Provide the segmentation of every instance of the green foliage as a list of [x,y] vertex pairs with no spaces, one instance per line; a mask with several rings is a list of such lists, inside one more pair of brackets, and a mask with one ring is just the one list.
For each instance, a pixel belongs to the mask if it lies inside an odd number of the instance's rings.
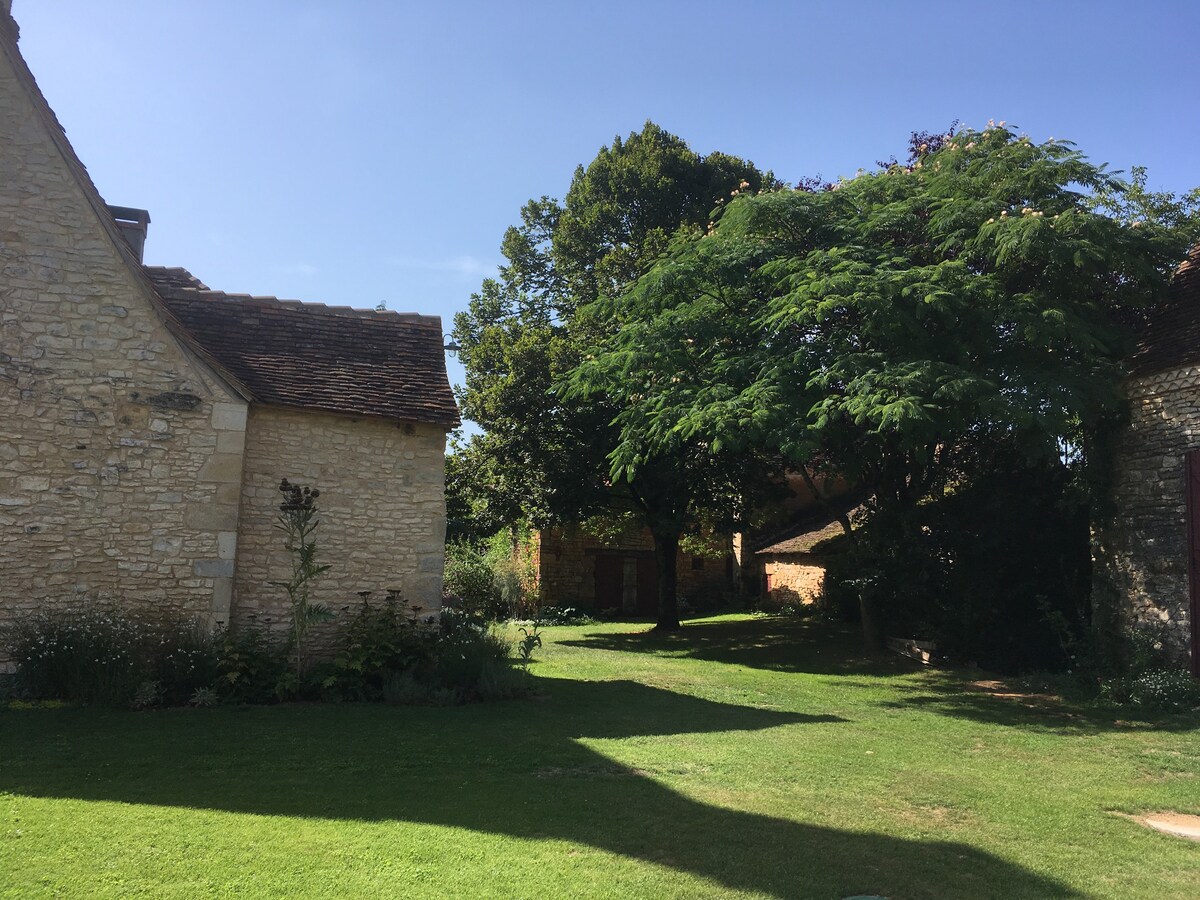
[[483,541],[475,543],[460,541],[448,543],[444,576],[444,589],[456,609],[487,621],[523,617],[536,612],[538,601],[532,532],[527,523],[521,522],[495,533]]
[[492,569],[494,586],[499,609],[505,618],[525,618],[536,613],[538,605],[537,585],[533,554],[532,533],[527,523],[521,522],[508,529],[493,535],[487,543],[486,557]]
[[545,606],[539,609],[538,616],[538,621],[547,625],[584,625],[592,623],[594,619],[589,615],[573,607]]
[[478,617],[446,609],[438,618],[420,619],[391,594],[382,605],[371,606],[366,597],[356,616],[343,628],[339,647],[332,669],[320,685],[327,698],[444,705],[510,697],[519,693],[509,670],[510,645],[492,629],[479,623]]
[[878,512],[858,531],[858,540],[831,559],[824,589],[827,603],[862,596],[878,611],[880,625],[886,634],[937,641],[939,653],[957,662],[973,662],[988,670],[1007,674],[1078,667],[1080,648],[1089,631],[1090,556],[1087,497],[1063,461],[1045,460],[1035,465],[1001,445],[990,449],[987,460],[971,465],[975,477],[894,516],[892,507]]
[[[466,371],[466,385],[459,398],[464,414],[486,431],[457,451],[449,487],[455,515],[477,514],[488,528],[527,517],[538,527],[562,521],[577,522],[599,513],[628,510],[654,533],[659,553],[674,560],[679,534],[709,514],[728,514],[748,492],[753,468],[740,461],[719,471],[708,453],[694,445],[675,447],[645,460],[634,477],[612,478],[607,456],[619,436],[612,423],[621,406],[621,397],[561,390],[565,376],[590,357],[598,343],[620,325],[604,301],[625,291],[654,261],[680,226],[696,227],[707,221],[713,206],[734,192],[774,186],[774,178],[742,160],[720,153],[701,156],[649,121],[641,131],[602,149],[588,167],[578,167],[563,205],[545,196],[523,207],[520,225],[508,230],[501,248],[508,263],[473,296],[468,310],[455,317],[454,333]],[[677,625],[672,575],[660,583],[668,603],[662,625]]]
[[195,690],[189,700],[189,704],[194,707],[207,709],[216,707],[220,702],[220,696],[214,688],[201,687]]
[[[217,649],[213,640],[197,622],[182,620],[150,620],[120,611],[92,605],[38,613],[17,621],[6,631],[3,642],[17,667],[16,679],[20,692],[38,699],[59,699],[89,704],[125,706],[141,697],[143,705],[183,703],[198,687],[211,685],[217,672]],[[154,685],[155,703],[147,702],[148,685]]]
[[[1196,232],[1196,202],[1149,196],[1093,165],[1068,142],[1035,143],[1000,126],[917,143],[910,165],[894,164],[818,191],[772,191],[736,197],[707,227],[681,231],[667,255],[628,292],[610,300],[601,318],[621,323],[567,378],[572,394],[618,400],[618,438],[608,454],[613,479],[633,479],[652,468],[657,455],[699,446],[715,457],[726,451],[778,451],[796,468],[808,466],[842,476],[869,492],[868,513],[890,537],[878,545],[887,558],[865,571],[862,613],[869,643],[878,640],[878,622],[869,597],[884,598],[896,564],[929,563],[919,522],[919,507],[987,474],[988,448],[998,445],[1034,466],[1077,459],[1080,485],[1104,484],[1103,460],[1091,452],[1123,415],[1118,387],[1130,311],[1158,297]],[[1149,219],[1107,214],[1123,198]],[[927,574],[913,570],[913,594]]]
[[6,631],[4,645],[18,665],[11,694],[21,697],[143,709],[165,706],[213,706],[222,700],[260,705],[290,700],[394,700],[400,674],[420,685],[421,703],[461,703],[515,696],[525,691],[509,668],[510,643],[474,618],[451,611],[422,620],[391,591],[383,602],[372,606],[366,593],[360,608],[337,633],[337,653],[332,661],[313,668],[300,680],[290,664],[291,642],[251,623],[210,634],[191,621],[151,621],[129,614],[88,607],[34,615],[17,622]]
[[342,629],[337,653],[334,660],[334,671],[322,686],[333,690],[344,699],[380,699],[389,673],[409,670],[426,665],[433,653],[433,643],[427,634],[432,630],[426,623],[420,622],[412,611],[401,606],[399,592],[390,592],[382,604],[371,606],[369,593],[364,593],[359,611]]
[[147,666],[139,651],[147,645],[147,634],[140,624],[121,614],[91,607],[81,609],[40,613],[19,621],[5,634],[8,651],[16,663],[19,685],[34,698],[57,698],[110,705],[127,703],[146,674]]
[[1100,695],[1101,702],[1148,712],[1181,712],[1200,708],[1200,682],[1182,669],[1152,671],[1110,679],[1102,684]]
[[161,686],[162,703],[167,706],[185,705],[197,690],[211,688],[220,678],[219,634],[215,634],[201,622],[194,620],[170,620],[155,627],[160,643],[151,655],[154,661],[151,678]]
[[1099,702],[1129,708],[1140,713],[1178,712],[1200,708],[1200,682],[1183,668],[1179,660],[1171,658],[1166,652],[1167,636],[1165,628],[1149,624],[1137,624],[1123,631],[1119,673],[1100,679]]
[[316,501],[320,495],[319,490],[292,484],[285,478],[280,481],[279,490],[283,495],[275,526],[285,534],[284,546],[290,555],[292,572],[288,581],[272,583],[286,591],[289,600],[290,642],[295,661],[295,675],[298,682],[303,678],[305,667],[305,638],[312,625],[332,619],[334,614],[324,605],[311,602],[310,595],[313,584],[331,566],[318,563],[315,533],[320,523]]
[[146,710],[154,708],[162,704],[163,698],[161,685],[156,681],[144,681],[137,688],[130,703],[130,707],[135,710]]
[[520,626],[518,630],[522,636],[517,643],[518,655],[517,660],[523,671],[527,672],[535,650],[542,647],[542,637],[540,629],[540,623],[536,620],[528,626]]
[[498,599],[492,562],[486,553],[473,544],[465,541],[447,543],[443,584],[443,591],[455,599],[456,604],[465,612],[485,618],[497,618],[499,611]]
[[286,642],[275,638],[268,629],[248,623],[223,630],[217,637],[219,648],[219,676],[216,683],[218,693],[225,698],[241,703],[271,703],[280,699],[284,683],[289,674],[288,646]]
[[427,671],[416,673],[432,690],[450,691],[457,703],[507,698],[520,694],[525,689],[514,680],[508,661],[512,649],[510,643],[495,630],[451,611],[445,611],[439,622],[432,664]]

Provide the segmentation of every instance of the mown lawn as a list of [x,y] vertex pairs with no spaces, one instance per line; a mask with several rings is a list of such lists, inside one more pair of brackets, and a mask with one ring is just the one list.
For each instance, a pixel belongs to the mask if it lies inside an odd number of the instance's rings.
[[1053,700],[971,687],[975,675],[917,671],[903,660],[863,663],[849,631],[793,620],[730,616],[694,621],[672,639],[650,639],[629,623],[551,629],[534,673],[542,698],[448,709],[349,705],[131,712],[84,709],[0,709],[0,895],[7,897],[102,896],[680,897],[730,896],[835,898],[870,893],[896,898],[1200,897],[1200,845],[1149,831],[1120,814],[1167,809],[1200,814],[1200,716],[1149,723],[1122,722]]

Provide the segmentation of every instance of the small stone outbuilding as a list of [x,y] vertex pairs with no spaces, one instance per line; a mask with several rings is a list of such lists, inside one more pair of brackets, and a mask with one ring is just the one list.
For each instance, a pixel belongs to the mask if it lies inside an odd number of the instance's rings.
[[783,533],[771,537],[753,555],[756,573],[759,578],[760,604],[769,608],[813,604],[820,595],[824,584],[825,573],[830,554],[837,545],[837,539],[845,533],[840,521],[835,515],[823,510],[818,510],[804,518]]
[[1175,273],[1167,301],[1150,315],[1134,354],[1126,387],[1130,402],[1131,420],[1115,448],[1114,521],[1099,533],[1098,589],[1113,589],[1131,620],[1161,630],[1169,651],[1180,659],[1189,659],[1193,672],[1200,675],[1200,638],[1198,618],[1200,591],[1200,251],[1197,247]]
[[142,266],[141,251],[149,221],[148,213],[105,205],[20,55],[16,24],[0,2],[0,412],[0,569],[4,574],[0,625],[22,612],[85,600],[114,602],[135,610],[194,616],[211,624],[283,617],[286,600],[272,581],[286,580],[289,560],[274,525],[281,478],[321,489],[320,554],[332,567],[313,598],[336,608],[355,601],[357,591],[403,590],[407,602],[432,610],[440,607],[445,525],[444,456],[446,433],[460,422],[446,373],[441,322],[437,317],[339,308],[212,291],[184,270]]

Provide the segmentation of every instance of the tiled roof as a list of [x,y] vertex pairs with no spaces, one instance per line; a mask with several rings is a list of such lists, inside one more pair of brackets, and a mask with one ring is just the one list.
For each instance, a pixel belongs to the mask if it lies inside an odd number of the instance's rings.
[[1168,297],[1161,305],[1146,315],[1146,323],[1139,333],[1137,347],[1129,362],[1133,375],[1143,375],[1200,363],[1200,245],[1192,250],[1187,259],[1176,271],[1172,279]]
[[446,372],[440,317],[353,309],[212,291],[183,268],[146,267],[145,271],[155,285],[161,299],[186,332],[261,403],[456,427],[460,420]]
[[[766,539],[766,545],[756,551],[756,555],[768,555],[814,553],[820,553],[828,548],[818,546],[827,541],[844,534],[844,530],[837,516],[837,511],[820,510],[780,533]],[[853,520],[858,509],[853,509],[846,513]]]

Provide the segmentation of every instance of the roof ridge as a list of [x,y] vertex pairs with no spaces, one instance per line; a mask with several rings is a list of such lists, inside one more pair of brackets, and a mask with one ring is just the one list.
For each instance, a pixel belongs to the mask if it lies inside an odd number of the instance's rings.
[[[272,295],[256,295],[223,291],[211,288],[155,282],[160,296],[182,299],[198,298],[213,302],[250,303],[267,306],[277,306],[307,312],[365,319],[394,319],[440,326],[441,316],[404,311],[370,309],[341,305],[331,305],[320,302],[283,298]],[[202,285],[188,270],[181,267],[159,267],[145,266],[152,279],[156,272],[184,274]]]
[[195,296],[212,302],[249,303],[267,306],[283,307],[300,311],[367,319],[377,318],[384,319],[393,319],[398,318],[404,321],[426,322],[430,324],[440,321],[441,316],[409,312],[370,309],[347,306],[335,306],[320,302],[281,298],[271,295],[254,295],[242,293],[234,293],[212,289],[203,289],[176,287],[167,288],[167,294],[179,294],[185,296]]

